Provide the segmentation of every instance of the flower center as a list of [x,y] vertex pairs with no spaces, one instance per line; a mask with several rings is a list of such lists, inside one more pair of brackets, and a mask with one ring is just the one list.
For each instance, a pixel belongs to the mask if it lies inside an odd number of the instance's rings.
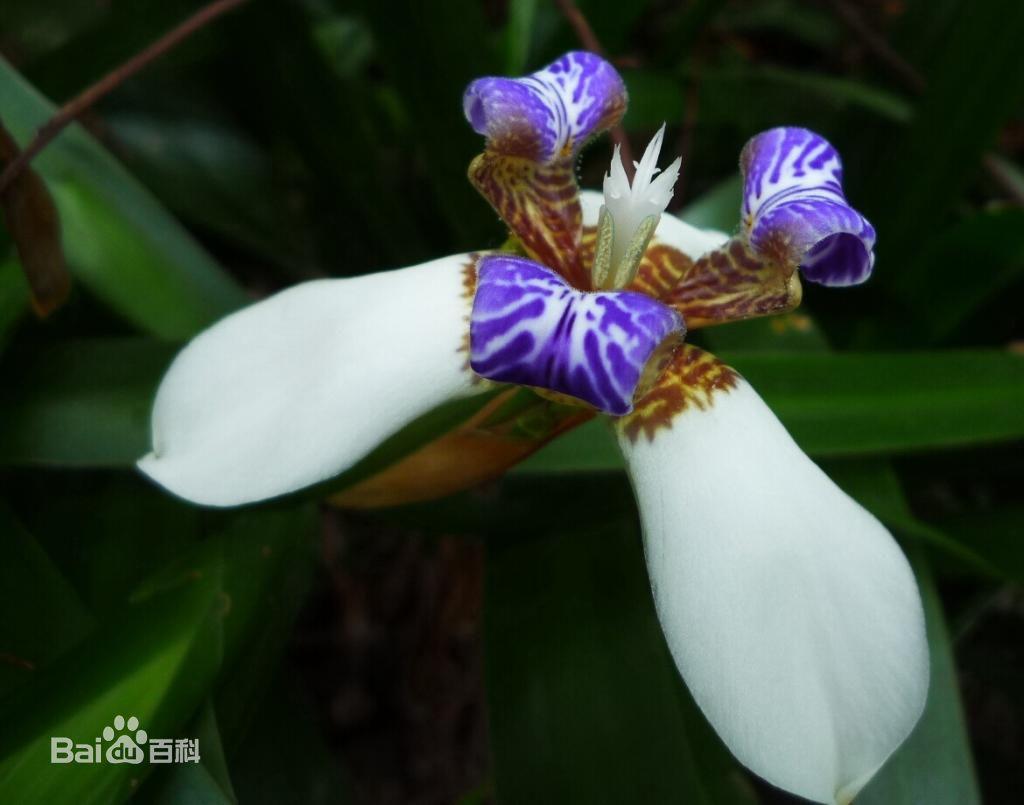
[[649,143],[639,163],[633,162],[636,170],[633,182],[629,181],[622,159],[619,146],[615,147],[609,173],[604,178],[604,203],[599,217],[594,265],[592,270],[593,286],[598,289],[624,288],[632,281],[663,212],[671,199],[681,163],[679,157],[662,172],[657,166],[665,131],[664,124]]

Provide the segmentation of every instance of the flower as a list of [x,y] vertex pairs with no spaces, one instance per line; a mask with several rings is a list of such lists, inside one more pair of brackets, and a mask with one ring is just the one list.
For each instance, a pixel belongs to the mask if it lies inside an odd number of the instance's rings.
[[471,83],[464,96],[465,117],[486,139],[486,150],[471,163],[469,176],[514,235],[515,250],[451,256],[415,267],[349,279],[306,282],[230,316],[195,338],[177,357],[160,386],[153,412],[153,450],[138,463],[144,473],[181,497],[212,506],[235,505],[277,496],[330,478],[351,467],[394,432],[445,401],[480,393],[498,383],[528,386],[569,414],[550,436],[598,412],[608,414],[624,454],[639,506],[654,601],[672,656],[703,712],[738,760],[770,782],[815,802],[848,804],[910,732],[923,710],[928,681],[928,655],[921,602],[910,567],[889,533],[806,457],[745,379],[710,354],[684,342],[687,329],[791,310],[801,299],[800,279],[838,287],[864,281],[873,269],[874,229],[843,197],[839,156],[827,140],[802,128],[777,128],[752,138],[742,151],[743,207],[737,235],[700,231],[665,213],[679,163],[657,172],[663,131],[654,138],[629,182],[617,151],[602,193],[578,193],[573,169],[581,146],[622,118],[626,89],[613,67],[593,54],[573,52],[525,78],[485,78]]

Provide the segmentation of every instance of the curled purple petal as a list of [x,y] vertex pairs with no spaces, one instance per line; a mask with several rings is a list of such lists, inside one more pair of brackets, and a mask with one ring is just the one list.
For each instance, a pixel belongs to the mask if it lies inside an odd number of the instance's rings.
[[875,230],[863,216],[848,204],[842,190],[842,167],[838,152],[824,138],[806,129],[781,126],[759,134],[747,143],[741,156],[741,166],[744,176],[743,218],[749,243],[760,254],[799,265],[805,278],[824,285],[842,286],[862,283],[870,275],[874,261]]
[[547,163],[559,158],[573,156],[587,139],[614,125],[623,115],[626,105],[626,90],[621,78],[612,65],[595,54],[582,51],[568,53],[541,70],[522,78],[485,77],[472,82],[465,92],[463,102],[465,115],[475,131],[486,136],[489,149],[502,154],[526,157],[535,161]]
[[553,271],[526,258],[497,254],[483,257],[478,264],[477,288],[470,323],[470,364],[477,374],[495,381],[532,386],[570,395],[612,415],[623,415],[632,411],[634,397],[645,367],[657,349],[670,335],[683,332],[683,319],[676,311],[643,294],[625,291],[590,293],[575,290]]

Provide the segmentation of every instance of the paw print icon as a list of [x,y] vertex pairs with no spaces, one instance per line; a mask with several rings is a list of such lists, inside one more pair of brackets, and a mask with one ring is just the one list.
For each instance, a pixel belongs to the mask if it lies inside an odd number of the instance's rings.
[[134,764],[140,764],[145,758],[145,750],[141,747],[148,741],[148,736],[145,730],[139,729],[139,721],[135,716],[131,716],[126,720],[121,714],[114,717],[113,726],[105,726],[102,735],[105,742],[112,742],[106,749],[105,758],[108,763],[115,764],[127,763]]

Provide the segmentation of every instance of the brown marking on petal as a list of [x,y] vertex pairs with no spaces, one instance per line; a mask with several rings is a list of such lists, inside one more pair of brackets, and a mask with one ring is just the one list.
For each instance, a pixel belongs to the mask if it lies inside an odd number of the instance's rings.
[[495,479],[561,434],[592,418],[594,414],[581,408],[561,406],[540,398],[526,390],[512,388],[500,394],[485,405],[464,423],[378,473],[330,497],[329,502],[338,507],[365,509],[399,505],[441,498]]
[[489,150],[475,158],[469,168],[469,180],[489,202],[512,232],[518,237],[527,256],[557,271],[576,288],[590,290],[590,277],[581,260],[582,213],[572,158],[564,158],[550,164],[542,164],[525,157],[496,153]]
[[592,272],[596,249],[597,230],[596,226],[583,226],[582,231],[579,252],[579,258],[584,270],[589,274]]
[[463,267],[463,288],[462,297],[471,303],[475,296],[477,281],[477,265],[479,260],[482,255],[475,252],[469,255],[469,260]]
[[[801,304],[802,290],[795,263],[760,257],[753,252],[742,237],[735,237],[722,246],[694,260],[678,249],[655,238],[647,250],[634,279],[627,288],[650,295],[675,308],[683,315],[688,330],[752,318],[789,312]],[[583,264],[588,271],[593,262],[596,242],[596,227],[584,227],[580,253]]]
[[464,369],[473,374],[473,383],[483,382],[482,378],[473,373],[470,364],[470,324],[477,283],[477,264],[482,255],[478,253],[470,253],[468,262],[463,266],[462,297],[467,303],[464,318],[466,325],[461,343],[457,351],[465,355]]
[[717,393],[726,393],[736,387],[739,375],[711,354],[691,345],[685,344],[679,347],[671,361],[653,388],[637,402],[633,412],[617,420],[616,425],[634,444],[643,434],[650,442],[659,430],[671,428],[676,417],[688,409],[706,410],[712,406]]
[[682,313],[690,329],[786,312],[798,306],[802,297],[801,283],[794,264],[761,257],[753,252],[743,239],[735,237],[719,248],[704,255],[694,262],[691,269],[662,299]]
[[655,239],[648,248],[629,289],[642,292],[659,299],[665,300],[682,279],[692,271],[695,261],[678,249]]

